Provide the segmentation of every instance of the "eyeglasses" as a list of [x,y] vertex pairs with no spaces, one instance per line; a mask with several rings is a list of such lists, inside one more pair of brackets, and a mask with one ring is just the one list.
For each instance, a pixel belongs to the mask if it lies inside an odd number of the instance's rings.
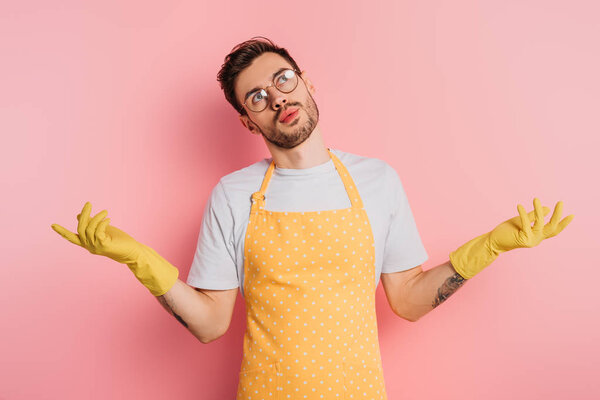
[[273,86],[281,92],[284,93],[289,93],[295,90],[298,84],[298,77],[297,72],[301,72],[294,69],[285,69],[275,75],[273,79],[273,83],[261,89],[252,92],[247,95],[243,104],[249,109],[254,112],[260,112],[266,109],[269,102],[269,97],[266,89]]

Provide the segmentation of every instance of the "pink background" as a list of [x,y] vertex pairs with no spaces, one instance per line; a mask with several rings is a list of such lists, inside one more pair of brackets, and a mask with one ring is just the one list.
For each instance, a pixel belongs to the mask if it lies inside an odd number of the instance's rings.
[[391,312],[380,284],[377,294],[380,340],[389,399],[598,399],[599,322],[598,206],[600,71],[598,3],[593,1],[506,1],[346,2],[321,4],[317,1],[264,3],[252,2],[33,1],[4,3],[0,12],[0,86],[2,225],[0,399],[234,399],[242,350],[245,307],[239,293],[230,331],[221,339],[204,346],[168,314],[125,266],[69,243],[49,227],[56,222],[75,232],[77,215],[87,200],[93,204],[92,215],[106,208],[112,223],[157,251],[180,269],[180,278],[185,281],[193,257],[203,209],[211,188],[220,177],[269,155],[261,139],[246,132],[218,86],[215,75],[233,45],[256,35],[266,36],[288,49],[316,86],[324,136],[327,146],[388,161],[401,176],[428,255],[425,270],[446,262],[450,251],[517,214],[517,203],[531,211],[534,196],[552,209],[558,200],[564,201],[564,215],[576,215],[568,229],[534,248],[508,252],[416,324],[400,319]]

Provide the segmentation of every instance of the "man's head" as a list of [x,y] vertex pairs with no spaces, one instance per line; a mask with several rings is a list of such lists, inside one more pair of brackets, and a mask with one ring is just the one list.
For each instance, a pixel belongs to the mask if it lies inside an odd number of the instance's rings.
[[[304,142],[310,135],[318,123],[319,112],[312,95],[315,91],[314,87],[286,50],[277,46],[265,37],[266,41],[252,39],[235,46],[227,56],[217,76],[227,100],[240,114],[239,118],[243,125],[253,133],[262,135],[269,142],[282,148],[290,149]],[[285,114],[297,109],[296,115],[283,121]],[[261,108],[256,105],[264,102],[262,111],[257,111]],[[285,93],[290,87],[294,90]]]

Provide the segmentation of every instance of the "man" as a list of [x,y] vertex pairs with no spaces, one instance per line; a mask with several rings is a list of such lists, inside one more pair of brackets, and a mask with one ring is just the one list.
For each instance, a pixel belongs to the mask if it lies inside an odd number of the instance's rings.
[[77,235],[53,223],[52,228],[73,243],[127,265],[170,313],[205,344],[223,336],[230,324],[238,288],[245,299],[247,315],[237,399],[340,398],[386,399],[378,340],[375,307],[375,291],[380,277],[390,306],[398,316],[413,322],[436,307],[503,252],[520,247],[532,247],[562,231],[572,221],[572,214],[561,221],[562,202],[558,202],[550,222],[544,226],[544,217],[550,210],[534,198],[534,210],[528,213],[518,204],[519,214],[450,253],[449,261],[424,272],[421,265],[427,258],[399,177],[386,162],[325,147],[319,123],[319,111],[314,100],[315,87],[286,50],[267,40],[253,39],[237,45],[227,57],[217,77],[228,101],[239,113],[240,122],[253,134],[261,135],[272,156],[223,177],[213,189],[203,217],[196,253],[186,283],[178,279],[178,269],[152,250],[110,224],[106,209],[90,219],[91,203],[86,203],[78,219]]

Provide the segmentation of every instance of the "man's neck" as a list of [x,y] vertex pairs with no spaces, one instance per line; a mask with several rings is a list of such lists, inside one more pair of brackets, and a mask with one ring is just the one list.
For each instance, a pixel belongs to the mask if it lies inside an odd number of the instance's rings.
[[320,128],[317,124],[310,137],[301,144],[291,149],[285,149],[277,147],[266,141],[268,147],[277,168],[294,169],[302,169],[314,167],[325,163],[330,160],[330,156],[326,147],[323,142]]

